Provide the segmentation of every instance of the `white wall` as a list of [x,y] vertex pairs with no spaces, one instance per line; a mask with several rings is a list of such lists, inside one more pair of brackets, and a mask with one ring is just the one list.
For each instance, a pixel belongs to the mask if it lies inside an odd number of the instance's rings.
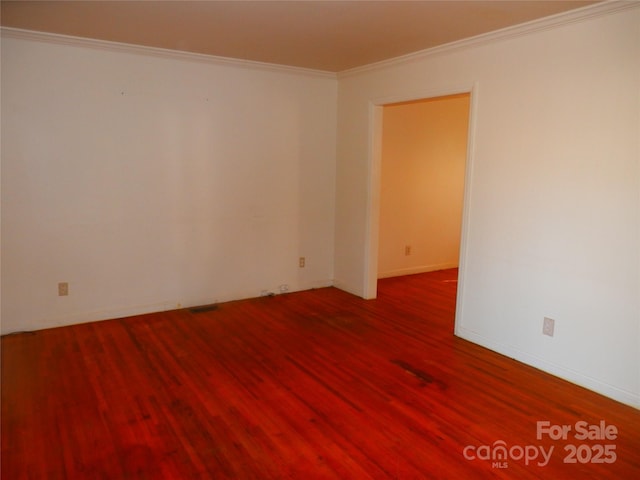
[[469,117],[469,94],[465,94],[384,106],[383,119],[381,155],[379,234],[378,257],[378,278],[382,278],[426,272],[458,266]]
[[[628,403],[640,407],[640,8],[635,8],[473,46],[451,48],[340,76],[337,87],[334,77],[193,61],[3,37],[2,45],[2,333],[39,328],[256,295],[286,283],[294,290],[330,283],[366,297],[376,273],[369,265],[377,252],[372,241],[377,210],[375,153],[376,105],[473,89],[470,168],[468,172],[457,334]],[[544,315],[557,319],[554,338],[540,335]],[[58,298],[56,284],[62,280],[70,283],[70,296]],[[299,270],[297,259],[306,255],[308,267]]]
[[[333,272],[336,93],[336,77],[292,70],[224,64],[119,50],[34,41],[3,34],[2,59],[2,333],[27,330],[260,295],[263,290],[279,292],[279,285],[288,284],[291,291],[332,284]],[[70,296],[57,297],[57,282],[69,282]],[[306,256],[306,268],[298,268],[298,256]]]
[[[341,75],[339,84],[336,245],[335,282],[343,288],[366,297],[370,283],[371,230],[377,210],[375,150],[376,108],[385,99],[410,99],[475,87],[472,103],[471,169],[468,176],[461,281],[456,327],[458,335],[635,406],[640,406],[640,8],[637,4],[632,8],[523,34],[447,49]],[[555,337],[541,335],[544,316],[556,319]]]

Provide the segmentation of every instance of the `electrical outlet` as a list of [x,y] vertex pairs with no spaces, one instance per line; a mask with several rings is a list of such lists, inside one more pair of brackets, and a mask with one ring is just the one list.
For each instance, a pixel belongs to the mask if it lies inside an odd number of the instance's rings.
[[299,266],[300,268],[304,268],[306,264],[306,260],[305,257],[299,257]]
[[555,320],[550,318],[544,317],[543,324],[543,329],[542,331],[543,335],[547,335],[548,336],[553,337],[554,335]]
[[67,282],[61,282],[59,283],[58,284],[58,296],[68,296],[69,294],[69,286]]
[[285,293],[289,291],[289,285],[287,284],[283,284],[279,286],[279,289],[281,293]]
[[411,253],[412,247],[410,245],[406,245],[405,248],[405,256],[407,256],[411,255]]

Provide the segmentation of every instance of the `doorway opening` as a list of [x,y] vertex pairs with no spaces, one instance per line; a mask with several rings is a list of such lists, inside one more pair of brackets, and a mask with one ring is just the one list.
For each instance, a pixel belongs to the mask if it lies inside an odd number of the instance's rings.
[[455,268],[459,263],[465,165],[466,161],[470,94],[462,94],[393,104],[383,106],[378,257],[378,279]]
[[[457,299],[459,306],[464,282],[464,266],[466,238],[469,210],[468,206],[473,140],[474,87],[402,99],[385,99],[371,103],[371,138],[369,186],[370,190],[369,232],[367,249],[366,298],[377,297],[377,279],[440,270],[458,268],[459,285]],[[456,324],[459,312],[456,308]]]

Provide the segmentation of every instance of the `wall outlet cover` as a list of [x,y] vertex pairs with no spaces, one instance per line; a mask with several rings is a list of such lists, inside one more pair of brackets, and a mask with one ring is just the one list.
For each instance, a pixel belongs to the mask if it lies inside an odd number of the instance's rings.
[[544,317],[543,324],[543,329],[542,333],[545,335],[553,337],[554,335],[555,320],[547,317]]

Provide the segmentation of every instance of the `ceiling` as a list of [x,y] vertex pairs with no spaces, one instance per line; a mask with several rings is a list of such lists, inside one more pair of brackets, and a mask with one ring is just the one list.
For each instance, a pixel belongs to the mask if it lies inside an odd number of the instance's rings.
[[2,0],[0,22],[2,26],[211,55],[337,72],[407,54],[596,3],[592,0],[408,1],[333,1],[243,1],[60,1]]

